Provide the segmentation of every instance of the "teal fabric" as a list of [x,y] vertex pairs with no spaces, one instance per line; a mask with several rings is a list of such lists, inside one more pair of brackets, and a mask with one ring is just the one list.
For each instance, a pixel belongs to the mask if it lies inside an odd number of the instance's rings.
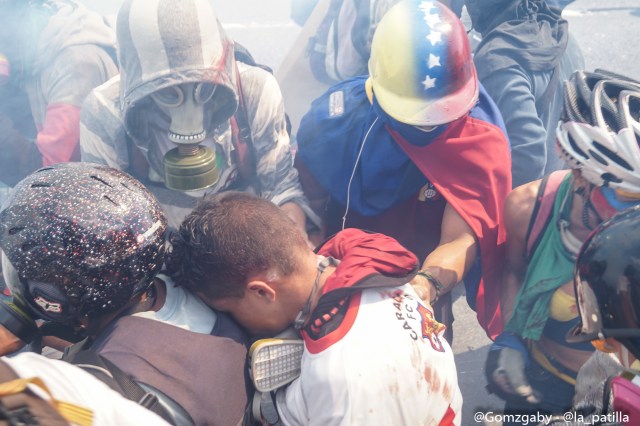
[[512,317],[506,326],[506,331],[512,332],[524,338],[539,340],[549,317],[550,302],[553,294],[560,286],[572,279],[574,266],[573,256],[564,248],[557,223],[559,218],[568,219],[571,210],[572,198],[570,194],[563,211],[560,211],[563,200],[567,194],[573,190],[573,182],[572,175],[568,174],[559,187],[549,224],[546,228],[538,246],[529,263],[523,285],[518,293]]

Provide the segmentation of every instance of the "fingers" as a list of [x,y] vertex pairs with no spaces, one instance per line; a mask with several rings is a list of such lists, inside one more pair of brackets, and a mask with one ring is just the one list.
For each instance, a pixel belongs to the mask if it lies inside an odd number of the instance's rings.
[[520,385],[515,389],[515,393],[524,399],[531,404],[537,404],[541,402],[539,395],[533,389],[529,384],[525,385]]
[[17,419],[25,424],[36,424],[32,422],[36,419],[38,424],[56,426],[65,426],[69,424],[56,410],[53,406],[46,401],[33,395],[25,393],[18,393],[20,394],[9,395],[1,398],[1,402],[4,406],[6,411],[13,412],[16,420]]
[[429,305],[431,304],[432,296],[431,292],[432,286],[430,282],[425,278],[417,274],[410,282],[414,290],[419,298],[425,303]]
[[508,348],[501,349],[501,351],[498,363],[498,367],[493,374],[494,382],[505,392],[521,398],[532,404],[536,404],[540,402],[540,396],[531,386],[526,376],[524,360],[522,354],[515,350]]

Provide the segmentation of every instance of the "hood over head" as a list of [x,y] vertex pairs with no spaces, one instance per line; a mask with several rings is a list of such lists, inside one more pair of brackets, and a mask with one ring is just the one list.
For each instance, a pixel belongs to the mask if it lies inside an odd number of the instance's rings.
[[554,69],[566,51],[569,36],[567,20],[562,19],[559,8],[551,7],[543,0],[465,0],[474,27],[482,34],[483,39],[477,47],[474,58],[480,79],[496,71],[513,66],[523,66],[532,71],[546,71]]
[[205,106],[205,128],[208,132],[230,118],[238,107],[237,76],[232,40],[227,37],[208,0],[126,0],[118,13],[117,24],[118,55],[120,66],[120,99],[124,122],[128,132],[135,138],[137,143],[148,144],[148,120],[162,120],[162,113],[149,96],[153,93],[170,86],[186,83],[208,82],[217,85],[214,97]]

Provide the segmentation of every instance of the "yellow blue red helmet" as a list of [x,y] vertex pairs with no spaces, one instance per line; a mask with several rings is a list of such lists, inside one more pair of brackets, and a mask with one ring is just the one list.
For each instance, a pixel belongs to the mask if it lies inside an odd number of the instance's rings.
[[384,111],[400,122],[417,126],[434,126],[451,122],[466,114],[474,105],[478,98],[479,85],[465,28],[456,15],[444,5],[436,1],[404,0],[395,5],[383,16],[374,33],[369,64],[369,74],[376,99]]

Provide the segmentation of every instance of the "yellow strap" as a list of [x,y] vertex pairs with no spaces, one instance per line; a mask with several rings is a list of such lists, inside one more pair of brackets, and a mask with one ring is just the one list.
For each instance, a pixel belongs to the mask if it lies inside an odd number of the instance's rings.
[[366,94],[368,99],[371,104],[373,103],[373,94],[372,81],[370,76],[366,81],[365,84],[365,88]]
[[17,379],[0,384],[0,397],[17,394],[24,392],[29,384],[37,386],[48,394],[54,407],[62,417],[71,423],[81,426],[91,426],[93,423],[93,412],[88,409],[62,401],[56,401],[46,385],[40,378],[33,377],[25,379]]
[[531,352],[534,359],[546,370],[552,374],[573,386],[575,386],[576,382],[575,378],[572,377],[560,371],[554,366],[551,363],[535,342],[532,342],[530,346],[531,346]]

